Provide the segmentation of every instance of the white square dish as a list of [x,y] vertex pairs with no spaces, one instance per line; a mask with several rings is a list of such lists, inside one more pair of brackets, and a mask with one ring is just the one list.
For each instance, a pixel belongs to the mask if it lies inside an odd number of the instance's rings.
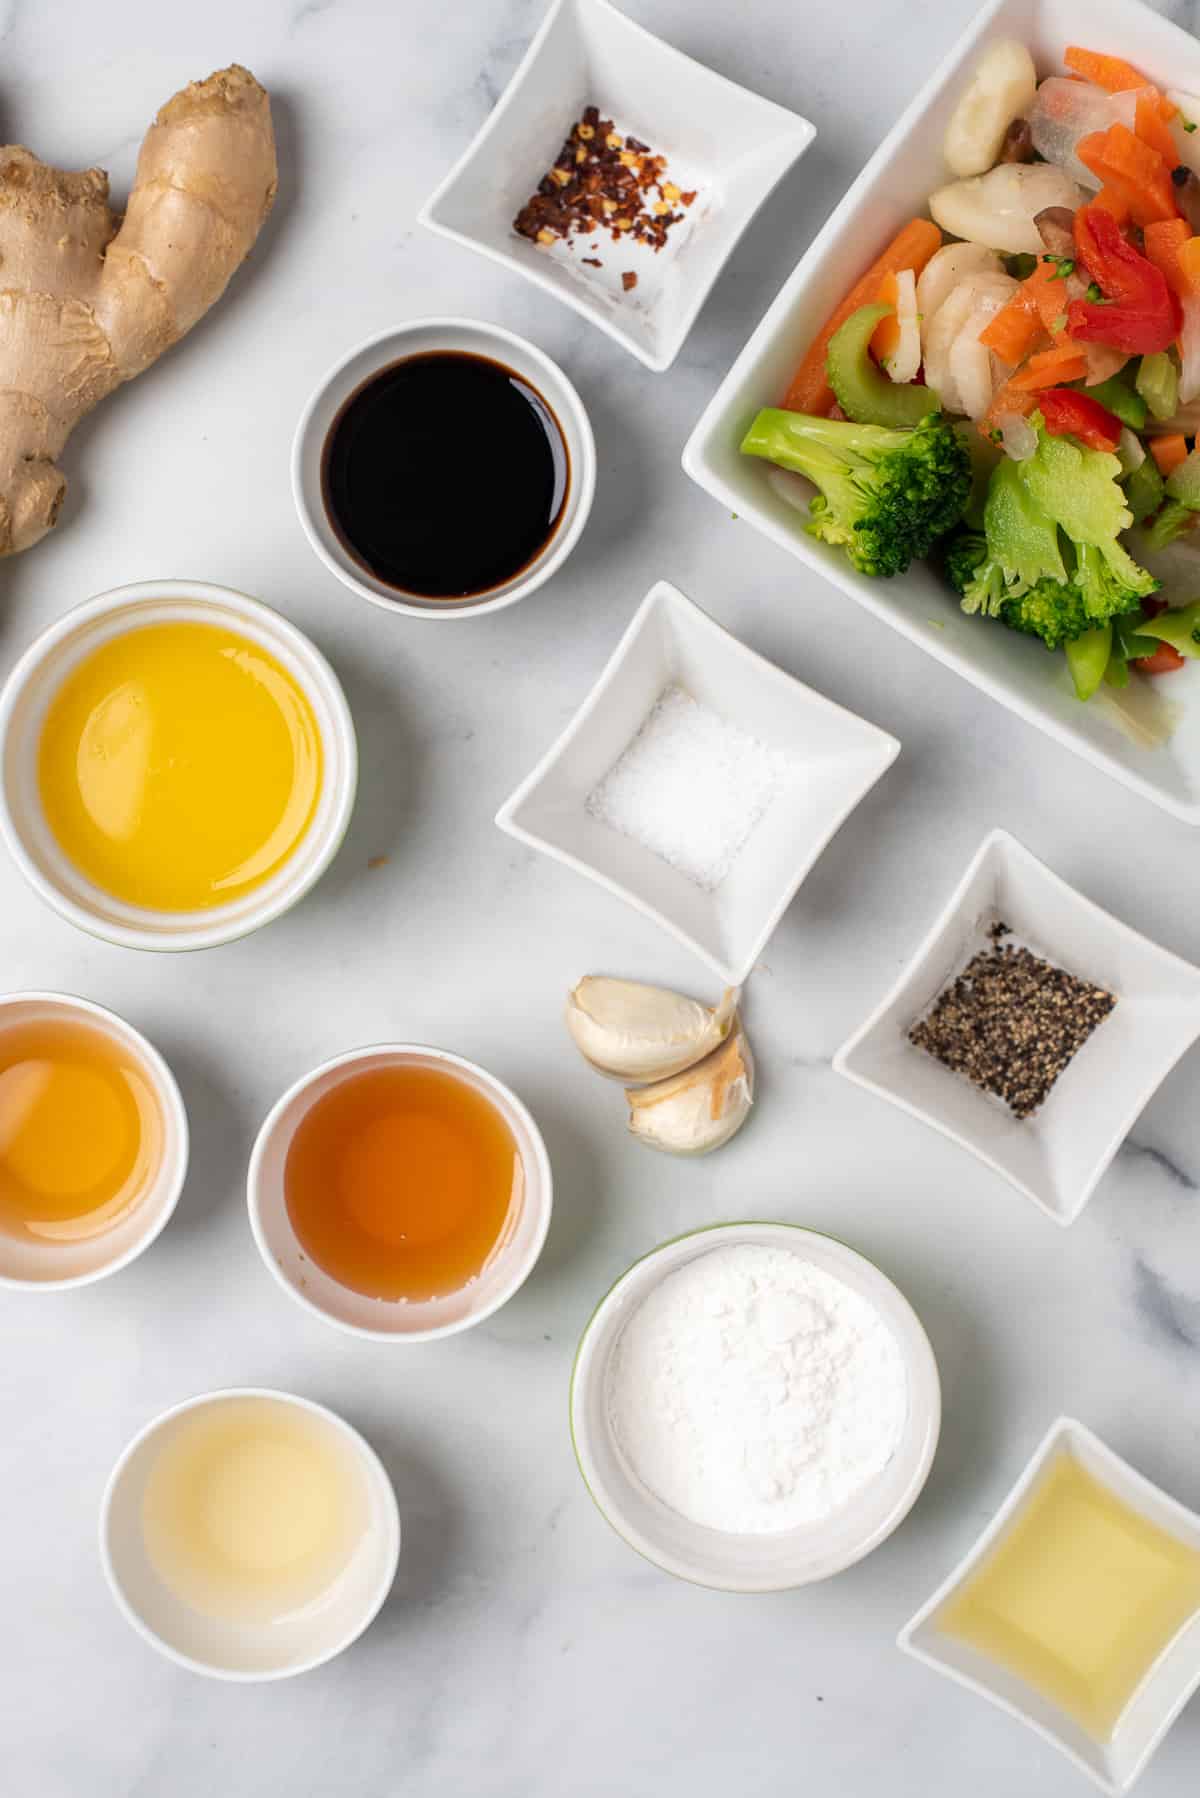
[[[656,373],[673,362],[713,284],[753,216],[816,133],[808,121],[732,82],[658,39],[604,0],[555,0],[510,83],[478,135],[421,210],[420,223],[520,273],[588,318]],[[628,253],[606,239],[599,271],[580,266],[587,249],[555,255],[515,233],[512,221],[551,167],[565,136],[590,103],[625,133],[633,131],[696,189],[695,206],[657,255],[640,244]],[[617,261],[639,276],[633,293],[622,291]]]
[[[1077,1218],[1142,1109],[1172,1067],[1200,1035],[1200,970],[1145,938],[1073,889],[1004,830],[995,830],[987,837],[945,907],[882,1003],[834,1056],[834,1071],[905,1109],[979,1158],[1063,1226]],[[1076,1053],[1037,1112],[1025,1120],[908,1040],[908,1031],[976,951],[985,946],[987,925],[1000,920],[1038,955],[1113,994],[1118,1003]]]
[[766,465],[738,451],[744,432],[760,407],[777,404],[805,347],[873,255],[910,215],[927,212],[927,195],[948,178],[940,152],[946,122],[984,42],[1009,35],[1028,43],[1041,74],[1059,69],[1065,44],[1076,41],[1125,57],[1166,85],[1200,90],[1200,43],[1135,0],[991,0],[884,140],[788,279],[697,424],[682,454],[685,471],[717,500],[978,688],[1177,818],[1200,825],[1200,664],[1192,663],[1163,683],[1136,679],[1142,704],[1169,705],[1176,721],[1168,740],[1154,747],[1130,740],[1111,720],[1112,697],[1107,691],[1085,705],[1075,699],[1062,656],[1051,656],[1034,640],[964,613],[937,569],[918,563],[890,581],[859,575],[840,552],[806,535],[802,518]]
[[[661,924],[730,985],[742,984],[805,876],[841,824],[895,759],[898,740],[826,699],[744,645],[666,581],[659,581],[647,594],[590,693],[562,735],[496,814],[500,829],[592,879]],[[709,892],[658,855],[589,814],[585,801],[635,737],[662,692],[674,684],[726,720],[795,759],[799,776],[774,798],[747,838],[726,877]]]
[[1055,1422],[988,1527],[947,1580],[898,1635],[898,1647],[1022,1721],[1059,1749],[1113,1798],[1127,1792],[1200,1682],[1200,1613],[1192,1617],[1157,1658],[1106,1741],[1098,1739],[1045,1694],[988,1655],[940,1627],[938,1619],[944,1608],[999,1544],[1052,1460],[1067,1453],[1123,1503],[1188,1547],[1200,1552],[1200,1518],[1136,1471],[1082,1424],[1063,1416]]

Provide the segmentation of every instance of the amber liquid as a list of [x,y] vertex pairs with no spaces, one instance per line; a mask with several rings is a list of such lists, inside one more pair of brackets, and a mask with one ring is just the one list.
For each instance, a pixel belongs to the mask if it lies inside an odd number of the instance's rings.
[[147,1072],[124,1048],[100,1028],[48,1016],[25,1021],[0,1030],[0,1230],[27,1241],[73,1241],[92,1237],[118,1224],[148,1192],[161,1162],[164,1130],[160,1108]]
[[296,1238],[315,1264],[341,1285],[372,1298],[420,1301],[455,1292],[483,1271],[523,1195],[523,1166],[517,1144],[505,1120],[491,1102],[457,1076],[430,1068],[396,1065],[353,1074],[318,1099],[295,1131],[285,1166],[285,1199]]

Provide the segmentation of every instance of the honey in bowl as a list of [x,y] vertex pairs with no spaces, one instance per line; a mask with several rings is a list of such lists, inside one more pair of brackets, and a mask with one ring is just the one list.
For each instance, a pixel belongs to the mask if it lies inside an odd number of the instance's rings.
[[504,1238],[523,1194],[524,1170],[519,1148],[508,1124],[494,1104],[464,1078],[433,1067],[398,1063],[353,1072],[319,1097],[299,1123],[288,1150],[283,1181],[288,1214],[300,1247],[321,1270],[346,1288],[375,1299],[419,1301],[445,1297],[479,1276]]
[[80,1021],[43,1016],[0,1028],[0,1229],[24,1241],[64,1243],[92,1238],[121,1222],[149,1192],[162,1160],[165,1124],[151,1079],[130,1051],[103,1030]]
[[321,735],[311,703],[294,675],[257,641],[222,626],[174,620],[126,630],[90,652],[69,672],[47,708],[37,751],[41,808],[62,852],[98,889],[133,906],[175,913],[203,911],[232,902],[268,881],[294,853],[312,822],[322,787]]

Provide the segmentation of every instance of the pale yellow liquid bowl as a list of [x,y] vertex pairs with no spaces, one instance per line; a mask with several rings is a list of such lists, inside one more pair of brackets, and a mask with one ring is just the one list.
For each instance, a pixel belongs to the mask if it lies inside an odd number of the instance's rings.
[[[349,1646],[374,1620],[392,1588],[400,1553],[401,1525],[395,1492],[382,1461],[362,1436],[335,1413],[311,1401],[281,1391],[251,1388],[216,1391],[187,1400],[152,1420],[126,1448],[110,1476],[101,1507],[99,1547],[103,1568],[116,1604],[133,1628],[163,1656],[196,1673],[242,1683],[282,1679],[321,1665]],[[349,1558],[328,1590],[293,1614],[256,1622],[237,1617],[207,1614],[176,1593],[157,1570],[148,1548],[143,1524],[147,1487],[162,1452],[197,1413],[258,1400],[294,1409],[331,1436],[360,1489],[359,1519]]]
[[[24,877],[45,902],[79,928],[124,947],[172,951],[206,948],[244,936],[287,911],[307,893],[332,861],[348,827],[357,787],[357,746],[352,718],[340,682],[323,656],[294,625],[260,601],[230,589],[199,582],[166,580],[139,583],[110,590],[72,609],[35,640],[15,666],[0,695],[0,832]],[[150,625],[185,622],[214,625],[239,634],[273,655],[297,684],[310,705],[321,742],[322,776],[313,817],[289,856],[268,879],[227,903],[198,911],[156,910],[126,902],[94,884],[68,856],[50,828],[42,802],[38,774],[39,746],[47,714],[65,679],[89,656],[121,634]]]

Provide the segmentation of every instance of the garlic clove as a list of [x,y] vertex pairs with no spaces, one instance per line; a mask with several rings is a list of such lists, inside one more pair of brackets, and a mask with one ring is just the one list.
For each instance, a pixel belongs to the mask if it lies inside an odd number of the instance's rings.
[[566,1010],[567,1027],[579,1051],[597,1071],[627,1081],[659,1081],[690,1067],[726,1040],[735,1016],[739,991],[728,988],[717,1007],[709,1007],[665,988],[607,977],[591,976],[583,978],[569,994]]
[[627,1090],[630,1132],[649,1147],[680,1156],[699,1156],[715,1150],[730,1140],[746,1120],[753,1101],[754,1067],[750,1047],[738,1023],[726,1041],[701,1062],[671,1078],[639,1090]]

